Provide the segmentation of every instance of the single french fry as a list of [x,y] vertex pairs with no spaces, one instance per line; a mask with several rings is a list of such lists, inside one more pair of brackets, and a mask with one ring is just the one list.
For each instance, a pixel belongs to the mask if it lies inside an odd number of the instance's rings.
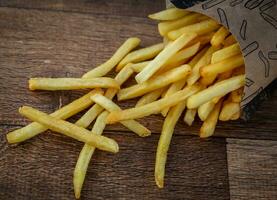
[[231,119],[235,114],[240,112],[240,104],[238,103],[230,102],[228,98],[223,104],[219,117],[219,120],[223,121],[227,121]]
[[[75,124],[81,127],[87,128],[103,110],[103,108],[97,104],[95,104],[78,120],[77,120]],[[116,75],[115,80],[120,85],[121,85],[130,78],[133,73],[133,71],[130,65],[129,64],[125,67]],[[105,96],[110,99],[114,99],[113,98],[116,94],[118,91],[118,90],[113,88],[109,88],[105,93]]]
[[24,116],[30,119],[43,125],[49,129],[53,131],[58,132],[82,142],[86,143],[102,150],[117,153],[119,150],[118,144],[112,139],[107,138],[107,137],[96,135],[98,134],[91,134],[90,131],[68,122],[51,116],[28,106],[24,106],[19,109],[19,113]]
[[105,77],[100,77],[102,78],[92,78],[88,79],[78,78],[33,78],[29,79],[29,89],[32,90],[74,90],[78,89],[99,88],[114,88],[118,89],[120,88],[118,84],[114,79]]
[[168,32],[181,28],[181,27],[189,25],[200,21],[199,18],[201,15],[197,13],[192,13],[190,14],[185,16],[179,19],[174,20],[170,21],[163,21],[158,24],[158,29],[161,36],[166,36]]
[[191,126],[195,118],[196,112],[197,114],[197,109],[187,109],[184,117],[184,121],[187,125]]
[[[75,197],[77,199],[81,198],[80,197],[82,188],[85,178],[87,171],[88,166],[90,162],[92,156],[95,150],[95,147],[85,144],[82,149],[80,153],[74,170],[73,181]],[[96,121],[91,132],[98,135],[101,135],[106,125],[106,117],[108,116],[109,112],[105,111],[98,116]]]
[[214,64],[222,61],[228,58],[232,57],[241,53],[239,44],[237,43],[234,44],[219,50],[213,53],[211,60],[211,64]]
[[212,75],[214,76],[201,77],[199,81],[202,85],[207,86],[211,85],[216,79],[217,77],[217,75]]
[[153,14],[148,15],[148,17],[154,20],[174,20],[182,17],[189,14],[190,12],[191,11],[187,11],[183,9],[174,8],[170,8]]
[[136,104],[135,107],[139,107],[157,100],[161,95],[165,89],[166,88],[160,88],[146,94],[139,99]]
[[169,97],[161,99],[143,106],[138,107],[120,111],[112,112],[111,112],[107,118],[107,122],[108,124],[112,124],[121,121],[140,118],[153,114],[157,114],[158,113],[163,109],[167,107],[171,107],[187,99],[187,98],[195,93],[201,89],[200,85],[196,84],[191,86],[186,87],[182,90],[177,92]]
[[183,65],[179,67],[174,69],[173,69],[158,76],[154,77],[143,83],[139,84],[126,88],[120,90],[117,95],[119,101],[134,98],[142,95],[152,91],[166,86],[170,84],[171,83],[178,81],[185,78],[191,71],[191,67],[188,65]]
[[242,97],[244,88],[242,88],[244,87],[240,88],[236,90],[235,90],[230,93],[231,101],[235,103],[240,103],[242,101]]
[[163,43],[159,43],[145,48],[139,49],[135,51],[131,52],[123,58],[117,66],[116,69],[117,72],[121,70],[126,64],[131,63],[135,63],[143,61],[148,60],[155,57],[155,56],[161,52],[165,45]]
[[198,114],[199,118],[203,121],[205,121],[209,115],[213,110],[216,104],[216,103],[211,102],[213,101],[209,101],[205,103],[198,107]]
[[183,34],[176,40],[165,47],[149,64],[138,74],[137,74],[135,78],[138,83],[142,83],[146,81],[153,76],[155,72],[156,72],[173,56],[188,43],[192,40],[198,35],[194,34]]
[[138,73],[142,71],[151,61],[143,61],[145,62],[133,63],[132,62],[131,68],[132,68],[134,72]]
[[201,76],[204,77],[211,76],[215,76],[221,73],[223,73],[229,71],[230,71],[243,65],[244,64],[244,60],[242,55],[237,55],[230,58],[228,58],[220,62],[213,64],[208,65],[201,67],[200,72]]
[[[135,133],[142,137],[145,137],[150,135],[151,133],[149,130],[135,120],[128,120],[124,121],[121,121],[120,123]],[[91,98],[94,102],[98,104],[110,112],[118,111],[122,111],[121,108],[109,99],[106,97],[102,95],[95,95],[91,96]]]
[[220,111],[222,103],[222,101],[219,101],[216,105],[213,110],[209,115],[208,117],[204,122],[200,129],[200,137],[202,138],[206,138],[212,136],[214,133],[216,125],[218,121],[218,118]]
[[[99,90],[94,90],[83,96],[79,98],[67,105],[66,105],[58,110],[51,114],[52,117],[63,119],[66,119],[74,115],[87,108],[93,104],[93,102],[90,98],[91,95],[95,93],[103,93],[102,91],[98,89]],[[22,128],[15,130],[11,132],[6,135],[7,141],[10,143],[17,143],[22,142],[35,136],[47,130],[48,128],[36,122],[33,122],[28,125]]]
[[169,110],[170,111],[164,122],[156,153],[155,172],[155,178],[156,184],[159,188],[163,188],[164,187],[164,183],[165,167],[167,158],[167,154],[171,140],[176,124],[186,106],[186,102],[181,102],[178,104]]
[[230,119],[231,120],[238,120],[240,117],[240,112],[238,112],[234,114]]
[[205,45],[209,43],[210,43],[210,41],[215,33],[216,32],[210,32],[210,33],[203,35],[198,36],[187,45],[188,46],[189,46],[198,42],[200,42],[201,46]]
[[229,31],[223,26],[220,28],[218,28],[220,29],[216,32],[211,40],[211,45],[214,46],[219,46],[224,42],[225,38],[229,35]]
[[225,39],[223,43],[224,47],[227,47],[236,43],[237,43],[237,41],[233,35],[228,36],[226,39]]
[[174,40],[181,36],[182,34],[195,33],[198,35],[203,35],[209,33],[218,29],[220,25],[214,20],[212,19],[206,19],[208,20],[201,21],[197,23],[185,26],[185,27],[175,30],[169,32],[167,35],[170,40]]
[[192,69],[192,71],[187,80],[188,85],[193,85],[200,77],[200,68],[209,64],[210,64],[211,58],[213,53],[217,50],[218,50],[218,47],[215,47],[211,46],[199,60]]
[[129,38],[120,46],[111,58],[104,63],[88,72],[83,75],[82,78],[86,78],[101,77],[105,75],[113,69],[127,54],[139,45],[141,40],[138,38]]

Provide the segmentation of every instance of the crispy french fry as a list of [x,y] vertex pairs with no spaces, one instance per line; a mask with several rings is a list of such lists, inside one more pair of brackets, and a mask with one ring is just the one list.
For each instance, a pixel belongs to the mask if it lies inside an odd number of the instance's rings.
[[135,63],[143,61],[148,60],[155,57],[155,56],[161,52],[165,45],[162,43],[158,43],[160,44],[157,44],[144,48],[131,52],[121,60],[121,62],[117,65],[116,70],[117,72],[121,70],[126,64],[131,63]]
[[211,40],[211,45],[214,46],[218,46],[222,44],[227,36],[229,35],[229,32],[223,25],[214,35],[212,39]]
[[185,27],[175,30],[169,32],[167,35],[170,40],[174,40],[181,36],[182,34],[195,33],[198,35],[203,35],[209,33],[218,29],[220,25],[214,20],[212,19],[206,19],[208,20],[201,21],[197,23],[185,26]]
[[225,39],[223,43],[224,47],[227,47],[236,43],[237,43],[237,41],[233,35],[228,36],[226,39]]
[[200,137],[202,138],[206,138],[212,136],[214,133],[216,125],[218,121],[218,118],[222,103],[222,101],[219,101],[216,105],[212,112],[210,113],[208,117],[204,122],[200,129]]
[[187,107],[190,109],[196,108],[205,103],[212,100],[214,97],[223,96],[227,94],[232,91],[244,86],[245,84],[245,75],[239,75],[219,82],[189,97],[187,101]]
[[[150,135],[151,133],[149,130],[135,120],[127,120],[125,121],[121,121],[120,123],[135,133],[142,137],[145,137]],[[118,111],[122,111],[120,107],[114,103],[109,99],[106,97],[102,95],[94,95],[90,97],[94,102],[98,104],[110,112]]]
[[24,106],[19,109],[19,113],[24,116],[30,119],[43,125],[53,131],[55,131],[82,142],[86,143],[102,150],[117,153],[119,150],[118,144],[112,139],[110,139],[106,137],[97,135],[98,134],[91,134],[90,131],[68,122],[51,116],[47,114],[30,107],[26,106]]
[[164,181],[165,167],[167,158],[167,154],[171,140],[172,136],[173,135],[175,126],[182,113],[186,106],[186,102],[181,102],[178,104],[169,110],[170,111],[164,122],[161,135],[159,141],[157,149],[155,167],[155,178],[156,184],[159,188],[163,188],[164,186]]
[[113,69],[126,55],[136,47],[139,45],[141,40],[138,38],[129,38],[120,46],[112,57],[104,63],[88,72],[83,75],[82,78],[86,78],[101,77],[105,75]]
[[[81,127],[87,128],[94,120],[103,110],[103,108],[97,104],[94,104],[78,121],[77,120],[75,124]],[[121,70],[116,76],[115,79],[119,85],[121,85],[130,78],[133,73],[133,71],[129,64]],[[118,91],[118,90],[113,88],[110,88],[106,91],[105,96],[110,99],[111,99],[115,96]]]
[[215,47],[211,46],[199,60],[192,69],[192,71],[187,80],[188,85],[193,85],[200,77],[200,69],[202,66],[206,66],[206,65],[210,64],[211,58],[213,53],[217,50],[218,50],[218,47]]
[[115,80],[111,78],[102,77],[100,78],[92,78],[88,79],[76,78],[33,78],[29,79],[29,89],[32,90],[74,90],[78,89],[97,88],[114,88],[118,89],[120,88],[118,84]]
[[[75,197],[77,199],[81,198],[80,197],[82,188],[85,178],[87,171],[88,166],[90,162],[92,156],[95,150],[95,147],[85,144],[82,149],[80,153],[74,170],[73,181]],[[109,112],[105,111],[98,116],[96,121],[93,127],[92,131],[94,134],[101,135],[106,125],[106,117],[108,116]]]
[[238,120],[240,117],[240,112],[238,112],[234,114],[230,119],[231,120]]
[[198,35],[194,34],[183,34],[176,40],[170,44],[165,47],[145,68],[138,74],[137,74],[135,78],[138,83],[142,83],[146,81],[151,77],[153,76],[155,72],[156,72],[173,56],[188,43],[192,40]]
[[208,102],[203,104],[200,106],[199,106],[198,110],[198,114],[199,118],[203,121],[205,121],[209,115],[213,110],[216,104],[216,103],[211,102],[213,101],[208,101]]
[[200,72],[200,73],[202,77],[213,76],[229,71],[230,71],[243,65],[244,64],[244,60],[242,55],[237,55],[230,58],[228,58],[220,62],[213,64],[208,65],[201,67]]
[[184,121],[187,125],[191,126],[195,118],[196,112],[197,114],[197,109],[187,109],[184,117]]
[[210,32],[210,33],[203,35],[198,36],[187,45],[188,46],[189,46],[196,43],[200,42],[201,46],[205,45],[209,43],[210,43],[210,41],[215,33],[216,32]]
[[227,99],[223,104],[219,117],[219,120],[223,121],[227,121],[231,119],[235,114],[240,112],[240,104],[238,103],[231,102]]
[[117,95],[119,101],[134,98],[142,95],[152,91],[166,86],[172,83],[185,78],[190,72],[192,68],[188,65],[183,65],[179,67],[174,69],[173,69],[158,76],[154,77],[143,83],[139,84],[120,90]]
[[189,14],[190,12],[183,9],[174,8],[170,8],[153,14],[148,15],[149,18],[156,20],[174,20],[182,17]]
[[146,94],[140,98],[137,102],[135,107],[139,107],[152,102],[157,100],[161,95],[166,88],[160,88]]
[[199,81],[200,83],[201,84],[205,86],[209,86],[210,85],[216,80],[217,76],[218,75],[212,75],[214,76],[201,77]]
[[197,85],[193,85],[187,87],[182,90],[177,92],[169,97],[161,99],[157,101],[138,107],[120,111],[112,112],[111,112],[107,118],[107,122],[108,124],[112,124],[121,121],[132,119],[142,118],[142,117],[150,115],[159,113],[164,108],[173,106],[177,104],[182,101],[186,100],[187,98],[195,93],[201,89],[201,86]]
[[199,18],[201,15],[196,13],[192,13],[190,14],[185,16],[179,19],[170,21],[164,21],[159,23],[158,25],[158,29],[161,36],[166,36],[168,32],[172,31],[173,30],[181,28],[181,27],[189,25],[200,21]]
[[235,103],[240,103],[242,101],[242,97],[244,88],[242,88],[244,87],[240,88],[236,90],[235,90],[230,93],[231,101]]
[[[66,105],[58,110],[51,114],[52,117],[63,119],[66,119],[87,108],[93,104],[93,102],[90,98],[91,95],[97,92],[98,93],[102,93],[102,91],[98,89],[99,90],[94,90],[83,96],[79,98],[67,105]],[[6,135],[7,141],[10,143],[17,143],[22,142],[35,136],[47,130],[48,128],[36,122],[33,122],[28,125],[22,128],[15,130],[11,132]]]
[[239,44],[237,43],[234,44],[219,50],[213,53],[211,60],[211,64],[214,64],[222,61],[228,58],[232,57],[241,53]]

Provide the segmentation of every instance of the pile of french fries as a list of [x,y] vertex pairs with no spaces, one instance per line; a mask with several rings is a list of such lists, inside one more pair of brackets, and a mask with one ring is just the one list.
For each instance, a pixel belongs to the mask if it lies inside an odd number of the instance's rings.
[[[160,114],[165,118],[156,153],[155,178],[157,186],[161,188],[164,186],[164,178],[167,153],[176,123],[184,112],[183,120],[187,125],[191,126],[197,114],[203,123],[200,129],[200,137],[205,138],[213,135],[218,121],[237,120],[240,116],[240,103],[242,99],[245,82],[245,73],[244,60],[238,43],[228,30],[209,17],[196,13],[175,8],[171,8],[148,16],[152,19],[158,20],[158,30],[163,39],[161,43],[140,49],[136,49],[141,42],[139,38],[129,38],[124,42],[109,60],[97,67],[86,73],[80,78],[30,78],[29,83],[29,90],[63,90],[92,89],[90,92],[69,104],[50,114],[44,113],[28,106],[24,106],[19,109],[19,113],[33,121],[31,124],[7,134],[8,143],[19,143],[31,138],[49,129],[73,138],[84,143],[75,168],[73,181],[75,197],[79,199],[89,163],[96,148],[115,153],[119,152],[119,147],[116,141],[102,135],[106,124],[120,123],[133,132],[142,137],[150,136],[151,132],[136,120],[153,114]],[[129,99],[138,98],[137,105],[133,108],[123,110],[111,100],[117,95],[117,101],[125,101]],[[74,124],[67,122],[66,119],[85,109],[89,110]],[[134,73],[137,84],[126,88],[119,87],[128,80]],[[118,74],[113,78],[104,77],[114,69]],[[92,130],[86,129],[94,122]]]

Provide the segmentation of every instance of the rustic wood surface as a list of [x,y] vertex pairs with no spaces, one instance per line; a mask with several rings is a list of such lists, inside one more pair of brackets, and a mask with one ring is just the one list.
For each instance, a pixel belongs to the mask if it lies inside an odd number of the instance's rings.
[[[20,116],[16,110],[22,105],[29,105],[49,113],[80,96],[84,92],[30,92],[27,87],[27,80],[31,77],[80,77],[83,73],[106,60],[127,37],[136,36],[142,38],[142,47],[161,41],[154,22],[146,18],[147,14],[163,9],[165,1],[147,1],[107,0],[103,1],[49,0],[45,1],[23,0],[0,0],[0,116],[0,199],[73,199],[72,172],[82,144],[60,135],[49,131],[19,145],[8,145],[4,135],[9,131],[26,125],[29,121]],[[166,187],[161,191],[155,186],[153,174],[156,148],[163,118],[159,116],[151,116],[140,121],[156,133],[146,139],[138,138],[120,125],[107,126],[106,135],[116,139],[120,145],[120,154],[114,155],[97,151],[90,166],[82,194],[83,199],[223,199],[276,199],[277,186],[276,182],[277,124],[276,110],[277,106],[277,96],[276,91],[271,98],[259,108],[255,116],[248,122],[239,121],[228,123],[219,123],[215,137],[207,140],[201,140],[193,135],[197,134],[201,124],[198,120],[191,128],[180,121],[177,125],[171,146],[166,171]],[[124,108],[132,106],[136,101],[119,103]],[[74,122],[81,114],[70,119]]]

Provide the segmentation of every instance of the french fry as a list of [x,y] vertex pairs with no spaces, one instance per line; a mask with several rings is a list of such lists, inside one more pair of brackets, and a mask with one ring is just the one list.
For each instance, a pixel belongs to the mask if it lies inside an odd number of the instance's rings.
[[216,125],[218,121],[218,118],[222,103],[222,100],[218,102],[213,110],[209,115],[208,117],[204,122],[200,129],[200,137],[202,138],[206,138],[212,136],[214,133]]
[[240,47],[238,43],[236,43],[234,44],[219,50],[213,53],[211,60],[211,64],[214,64],[222,61],[228,58],[232,57],[236,55],[241,54]]
[[[135,133],[142,137],[145,137],[150,135],[151,133],[149,130],[135,120],[128,120],[124,121],[121,121],[120,123]],[[122,111],[120,107],[114,103],[109,99],[108,98],[103,96],[104,95],[95,95],[91,96],[91,98],[94,102],[98,104],[110,112],[118,111]]]
[[226,39],[225,39],[223,43],[224,47],[227,47],[236,43],[237,43],[237,41],[233,35],[228,36]]
[[210,64],[211,58],[213,53],[217,50],[218,50],[218,47],[215,47],[211,46],[199,60],[192,69],[192,71],[187,80],[188,85],[193,85],[200,77],[200,68],[203,66]]
[[235,90],[230,93],[231,99],[232,102],[236,103],[240,103],[242,101],[242,97],[244,88],[240,88],[236,90]]
[[232,120],[238,120],[240,117],[240,111],[236,113],[229,119]]
[[135,78],[138,83],[142,83],[146,81],[153,76],[155,72],[156,72],[173,56],[188,43],[192,40],[198,35],[194,34],[183,34],[176,40],[165,47],[145,68],[138,74],[137,74]]
[[135,107],[139,107],[157,100],[161,95],[166,88],[160,88],[148,93],[149,94],[146,94],[140,98],[137,102]]
[[75,139],[79,141],[83,142],[100,149],[106,151],[117,153],[119,150],[118,144],[112,139],[110,139],[106,137],[97,135],[98,134],[91,134],[90,131],[68,122],[51,116],[47,114],[30,107],[26,106],[24,106],[19,109],[19,113],[24,116],[30,119],[43,125],[49,129],[53,131],[58,132],[67,136]]
[[215,75],[211,76],[201,77],[199,81],[200,83],[201,84],[207,87],[208,86],[210,85],[216,80],[217,76],[218,75]]
[[102,77],[100,78],[92,78],[88,79],[76,78],[33,78],[29,79],[29,89],[32,90],[53,90],[51,91],[58,90],[75,90],[79,89],[98,88],[114,88],[118,89],[120,88],[118,84],[115,80],[111,78]]
[[203,35],[198,36],[187,45],[188,46],[189,46],[196,43],[200,42],[201,46],[203,46],[209,43],[210,43],[210,41],[215,33],[216,32],[210,32],[210,33]]
[[231,119],[235,114],[240,112],[240,105],[239,103],[235,103],[230,101],[227,99],[223,104],[219,117],[219,120],[222,121],[227,121]]
[[244,86],[245,84],[245,75],[239,75],[219,82],[191,96],[187,99],[187,107],[190,109],[196,108],[205,103],[212,100],[214,97],[223,96],[227,94],[232,91]]
[[198,110],[198,114],[199,118],[203,121],[205,121],[209,115],[213,110],[216,104],[216,103],[211,102],[213,101],[208,101],[208,102],[203,104],[200,106],[199,106]]
[[[90,162],[92,156],[95,150],[95,147],[85,144],[82,149],[80,153],[74,170],[73,181],[75,197],[77,199],[81,198],[80,197],[82,188],[85,178],[87,171],[88,166]],[[106,117],[108,116],[109,112],[105,111],[98,116],[96,121],[91,132],[98,135],[101,135],[106,125],[105,120],[106,122]]]
[[168,32],[172,31],[173,30],[178,29],[184,26],[189,25],[194,23],[199,22],[199,18],[201,15],[196,13],[192,13],[190,14],[185,16],[179,19],[174,20],[170,21],[163,21],[158,24],[158,29],[161,36],[166,36]]
[[196,112],[197,114],[197,109],[187,109],[184,117],[184,121],[187,125],[191,126],[195,118]]
[[153,14],[148,15],[149,18],[155,20],[174,20],[182,17],[189,14],[190,12],[183,9],[174,8],[170,8]]
[[219,46],[224,42],[225,38],[229,35],[229,31],[223,26],[220,28],[218,28],[220,29],[216,32],[211,40],[211,45],[214,46]]
[[167,35],[170,40],[174,40],[181,36],[183,34],[195,33],[198,35],[203,35],[209,33],[218,29],[220,25],[215,21],[212,19],[206,19],[208,20],[201,21],[197,23],[185,26],[185,27],[175,30],[169,32]]
[[119,101],[120,101],[137,97],[152,91],[166,86],[170,84],[171,83],[178,81],[184,78],[190,73],[191,69],[192,68],[188,65],[183,65],[179,67],[174,69],[173,69],[158,76],[154,77],[143,83],[139,84],[120,90],[117,95]]
[[200,73],[202,77],[213,76],[229,71],[230,71],[243,65],[244,64],[244,60],[242,55],[237,55],[230,58],[228,58],[222,61],[217,63],[204,66],[200,69]]
[[163,109],[167,107],[171,107],[177,104],[182,101],[186,100],[187,98],[195,93],[201,89],[201,86],[197,85],[193,85],[191,86],[186,87],[182,90],[177,92],[169,97],[161,99],[157,101],[138,107],[120,111],[112,112],[111,112],[107,118],[107,122],[108,124],[112,124],[121,121],[140,118],[153,114],[157,114],[158,113]]
[[113,69],[126,55],[140,44],[141,40],[138,38],[137,38],[133,37],[135,38],[130,38],[125,41],[117,50],[111,58],[104,63],[88,72],[83,75],[82,78],[86,78],[101,77],[105,75]]
[[131,63],[135,63],[143,61],[150,59],[154,57],[161,52],[165,45],[162,43],[158,43],[160,44],[157,44],[144,48],[131,52],[121,60],[119,64],[117,65],[116,70],[117,72],[121,70],[126,64]]
[[[79,120],[77,120],[75,124],[81,127],[87,128],[104,109],[100,106],[98,104],[94,104]],[[120,85],[121,85],[130,78],[133,73],[133,71],[131,67],[131,64],[129,64],[125,67],[116,75],[115,80]],[[105,93],[105,96],[110,99],[114,99],[113,98],[116,94],[118,91],[118,90],[113,88],[109,88]]]
[[131,67],[132,68],[134,72],[138,73],[142,71],[151,61],[143,61],[145,62],[135,63],[130,63],[132,64]]
[[165,167],[167,158],[167,154],[171,140],[172,136],[173,135],[175,126],[182,113],[186,106],[186,102],[181,102],[178,104],[169,110],[170,111],[164,122],[161,135],[159,141],[157,149],[155,167],[155,178],[156,184],[159,188],[163,188],[164,186],[164,181]]
[[[74,115],[87,108],[93,104],[93,102],[90,98],[91,95],[95,93],[103,93],[102,91],[98,89],[99,90],[94,90],[83,96],[79,98],[67,105],[66,105],[58,110],[51,114],[52,117],[63,119],[66,119]],[[17,143],[22,142],[35,136],[47,130],[48,128],[36,122],[33,122],[28,125],[22,128],[15,130],[11,132],[6,135],[7,141],[10,143]]]

